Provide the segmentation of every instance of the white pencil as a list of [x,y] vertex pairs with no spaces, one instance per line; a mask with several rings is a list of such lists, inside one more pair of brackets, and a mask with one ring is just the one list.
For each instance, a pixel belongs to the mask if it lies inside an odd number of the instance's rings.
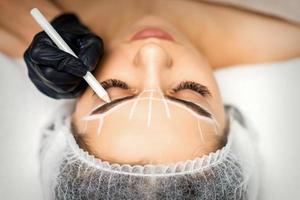
[[[36,7],[31,10],[31,14],[36,21],[47,34],[58,47],[60,49],[72,55],[77,58],[78,58],[73,51],[67,44],[63,39],[41,13]],[[110,102],[110,98],[108,94],[105,89],[101,86],[95,77],[88,71],[86,75],[83,77],[85,80],[100,98],[106,102]]]

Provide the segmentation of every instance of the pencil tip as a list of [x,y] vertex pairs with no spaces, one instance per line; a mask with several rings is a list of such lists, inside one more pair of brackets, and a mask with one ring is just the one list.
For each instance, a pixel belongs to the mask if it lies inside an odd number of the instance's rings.
[[102,99],[106,102],[108,103],[111,102],[110,98],[108,94],[104,95],[106,96],[102,96]]

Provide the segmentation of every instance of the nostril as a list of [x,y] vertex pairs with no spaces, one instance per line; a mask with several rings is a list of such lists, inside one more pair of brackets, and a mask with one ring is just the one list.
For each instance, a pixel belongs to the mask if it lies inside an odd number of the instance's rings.
[[158,67],[156,68],[163,67],[170,67],[172,64],[172,60],[170,54],[160,45],[153,42],[149,42],[140,47],[134,59],[134,64],[138,66],[151,67]]

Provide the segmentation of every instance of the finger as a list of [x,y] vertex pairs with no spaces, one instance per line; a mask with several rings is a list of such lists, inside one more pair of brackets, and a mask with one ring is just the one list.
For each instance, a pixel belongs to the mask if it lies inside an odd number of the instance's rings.
[[63,51],[59,49],[51,43],[53,42],[51,41],[49,42],[50,39],[40,38],[42,39],[36,39],[39,41],[34,41],[31,46],[29,50],[29,53],[30,57],[34,63],[51,67],[59,71],[62,71],[70,73],[76,76],[77,76],[81,77],[85,75],[88,69],[89,68],[85,65],[83,63],[80,59],[76,58],[70,54]]
[[83,85],[86,83],[82,82],[84,84],[76,85],[78,86],[71,91],[67,92],[63,91],[64,92],[58,92],[57,90],[53,90],[52,88],[46,86],[41,80],[37,79],[33,81],[35,86],[39,91],[48,96],[55,99],[66,99],[75,98],[81,95],[84,90],[87,87]]
[[[53,87],[67,85],[67,87],[71,87],[71,85],[77,85],[82,79],[82,78],[65,72],[57,71],[56,69],[49,67],[41,65],[38,65],[34,63],[30,60],[29,59],[25,59],[26,64],[28,68],[28,71],[37,78],[41,79],[46,84],[53,85]],[[28,51],[27,50],[24,54],[24,58],[28,57]]]
[[78,83],[82,78],[71,74],[69,73],[64,72],[56,70],[56,69],[43,66],[39,66],[39,73],[48,80],[57,84],[63,85],[64,84],[73,84],[73,85]]
[[52,82],[52,81],[45,79],[45,77],[38,75],[41,71],[34,70],[30,68],[29,67],[28,74],[30,78],[34,84],[40,91],[48,96],[56,99],[65,98],[72,98],[78,96],[79,90],[84,90],[86,86],[86,83],[82,80],[77,80],[77,82],[71,83],[72,82],[64,83]]
[[104,50],[104,46],[103,42],[101,38],[97,36],[92,34],[89,34],[85,36],[78,41],[78,45],[80,48],[78,54],[78,56],[82,61],[85,65],[89,67],[89,71],[93,71],[97,65],[99,61],[103,55]]
[[47,84],[47,86],[44,81],[44,80],[42,81],[40,77],[32,70],[28,70],[28,75],[33,83],[34,83],[35,87],[41,92],[52,98],[59,99],[58,94],[57,96],[58,92],[55,89],[55,87],[52,87]]
[[52,73],[50,76],[48,72],[47,75],[44,75],[42,70],[40,68],[36,67],[29,67],[28,70],[30,77],[33,82],[39,80],[46,86],[54,91],[58,93],[62,93],[71,91],[72,90],[78,85],[81,80],[81,78],[77,77],[71,81],[67,82],[66,79],[66,73],[63,74],[63,76]]

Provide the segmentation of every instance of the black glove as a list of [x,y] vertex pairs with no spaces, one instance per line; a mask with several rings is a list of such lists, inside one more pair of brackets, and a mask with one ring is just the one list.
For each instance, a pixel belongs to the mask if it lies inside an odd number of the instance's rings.
[[56,99],[67,98],[74,98],[80,95],[85,89],[87,85],[85,81],[82,77],[86,74],[87,71],[93,71],[97,65],[104,52],[102,39],[90,32],[90,30],[80,22],[78,18],[73,14],[63,14],[54,19],[51,23],[52,25],[79,58],[79,59],[59,49],[46,34],[44,31],[37,34],[24,54],[24,59],[28,69],[28,74],[33,83],[40,91],[48,96]]

